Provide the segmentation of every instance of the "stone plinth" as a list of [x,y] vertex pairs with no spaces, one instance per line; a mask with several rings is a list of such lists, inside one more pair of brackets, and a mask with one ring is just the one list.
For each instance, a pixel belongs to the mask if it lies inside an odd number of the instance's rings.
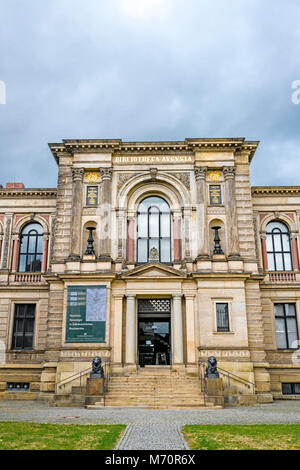
[[86,392],[86,396],[99,396],[104,394],[104,378],[89,378],[87,379]]
[[206,391],[208,398],[209,398],[213,400],[215,405],[219,405],[224,406],[224,399],[223,384],[223,380],[220,378],[207,378],[206,381]]

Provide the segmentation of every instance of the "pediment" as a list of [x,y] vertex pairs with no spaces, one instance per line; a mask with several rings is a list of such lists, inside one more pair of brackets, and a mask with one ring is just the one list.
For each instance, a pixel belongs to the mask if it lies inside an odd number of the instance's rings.
[[158,279],[179,278],[186,278],[186,273],[168,266],[157,263],[144,264],[146,265],[139,266],[127,272],[122,274],[122,278],[150,278],[155,279],[160,278]]

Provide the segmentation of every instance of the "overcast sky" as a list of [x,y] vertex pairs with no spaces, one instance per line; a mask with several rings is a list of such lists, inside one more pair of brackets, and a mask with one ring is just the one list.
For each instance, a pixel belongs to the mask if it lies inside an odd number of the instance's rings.
[[121,138],[125,140],[183,140],[187,137],[244,137],[248,140],[261,140],[260,145],[252,164],[252,185],[300,185],[300,105],[292,103],[292,83],[300,78],[300,0],[31,0],[0,0],[0,79],[6,84],[6,104],[0,104],[0,182],[21,181],[28,187],[56,187],[57,168],[47,144],[66,138]]

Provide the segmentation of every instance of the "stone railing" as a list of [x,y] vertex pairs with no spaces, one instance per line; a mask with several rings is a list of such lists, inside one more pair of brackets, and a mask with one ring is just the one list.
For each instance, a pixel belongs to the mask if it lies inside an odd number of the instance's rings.
[[13,277],[13,282],[16,283],[28,283],[32,284],[44,282],[44,280],[42,277],[41,273],[15,273]]
[[269,279],[267,279],[271,282],[278,283],[288,283],[295,282],[297,281],[296,274],[295,272],[281,271],[278,271],[274,272],[269,272]]

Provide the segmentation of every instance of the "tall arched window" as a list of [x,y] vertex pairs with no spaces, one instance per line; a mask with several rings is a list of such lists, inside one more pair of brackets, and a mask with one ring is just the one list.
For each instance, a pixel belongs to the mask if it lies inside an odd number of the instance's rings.
[[42,265],[43,247],[43,229],[41,225],[37,223],[30,223],[23,228],[20,239],[19,262],[18,272],[41,272]]
[[169,263],[171,260],[171,227],[170,208],[167,202],[161,198],[156,196],[152,196],[144,199],[140,204],[138,208],[138,218],[137,229],[138,233],[137,248],[137,259],[138,263],[145,263],[153,261],[158,261],[162,263]]
[[292,264],[291,246],[290,239],[290,235],[288,227],[284,223],[277,221],[272,221],[267,225],[266,232],[266,244],[268,264],[268,271],[290,271],[293,269]]

